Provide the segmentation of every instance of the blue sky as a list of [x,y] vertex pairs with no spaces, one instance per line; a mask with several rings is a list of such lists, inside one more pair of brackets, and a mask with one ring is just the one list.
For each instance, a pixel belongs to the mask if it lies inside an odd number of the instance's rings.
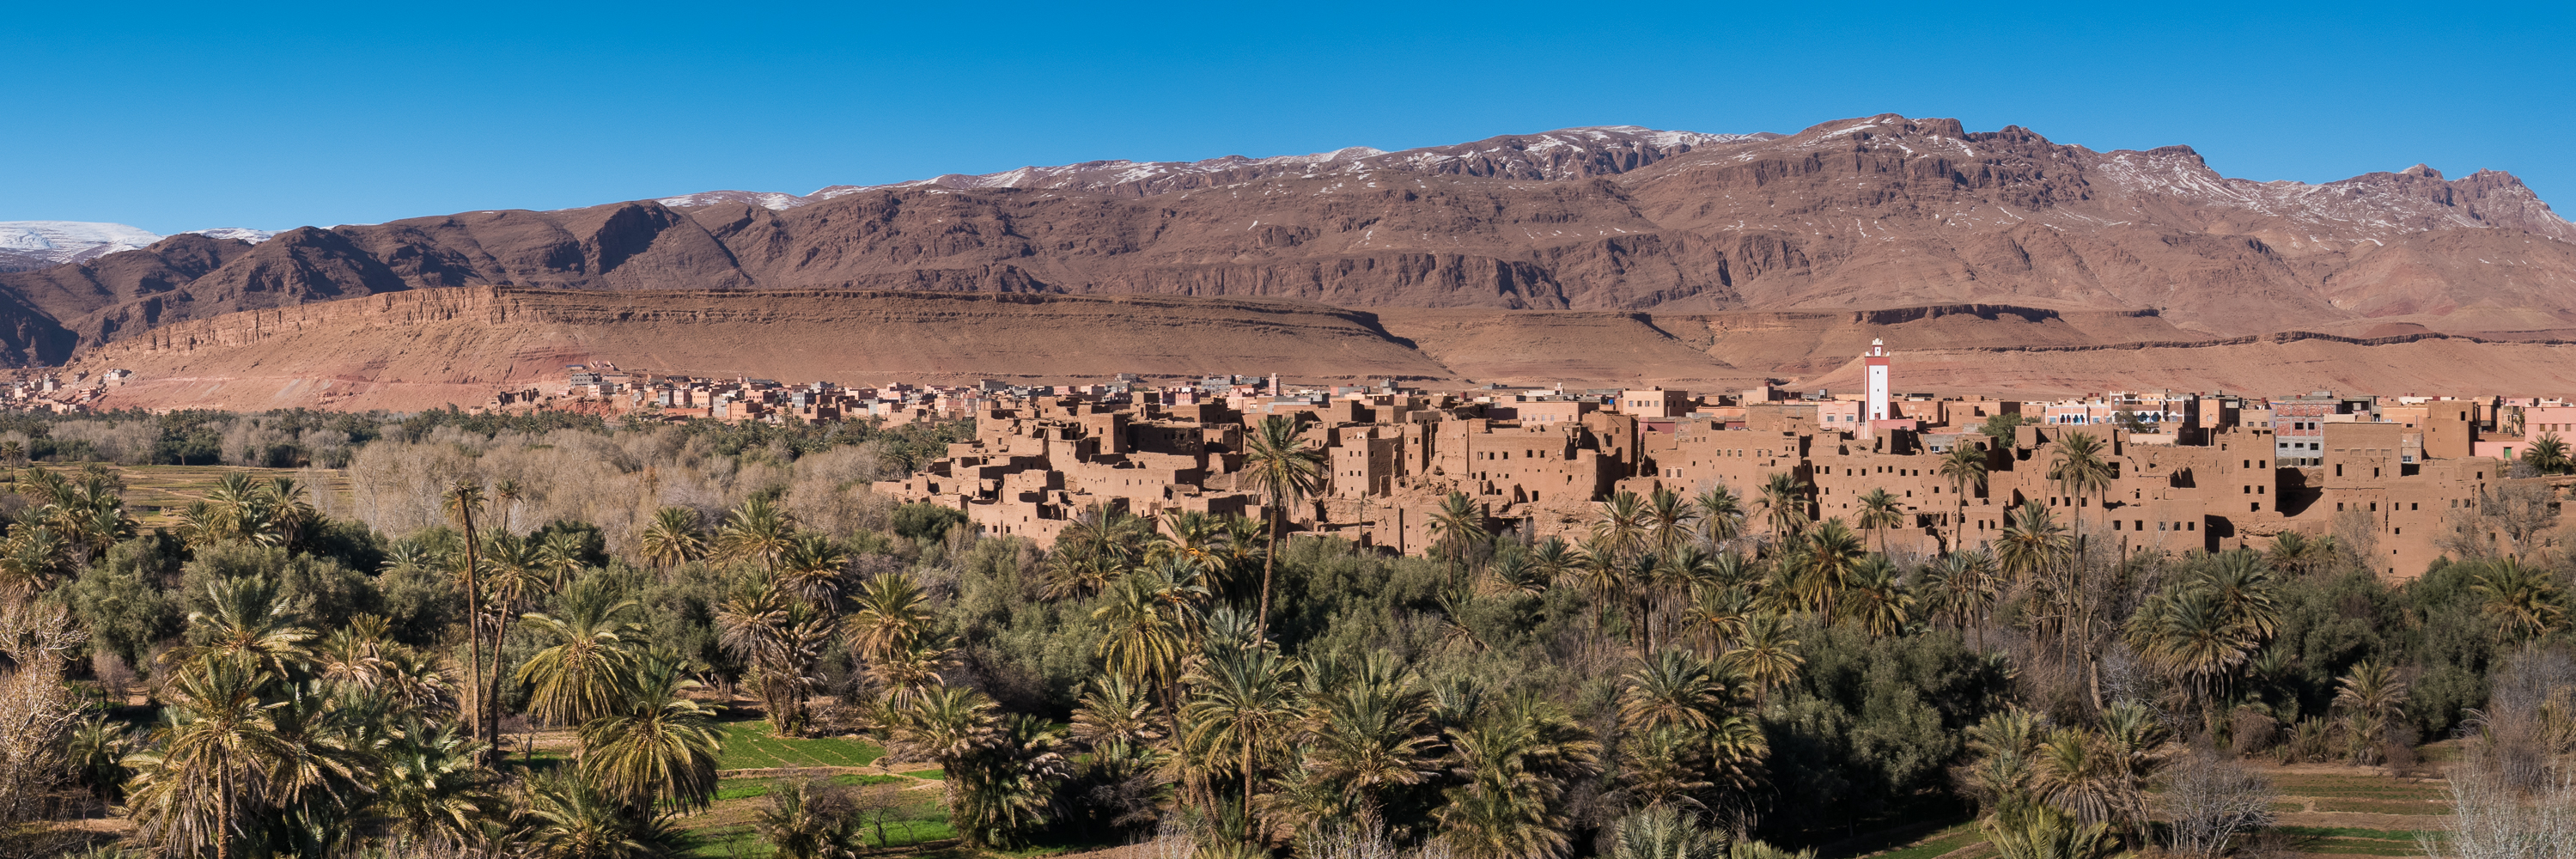
[[2,12],[0,219],[116,220],[156,231],[360,223],[475,209],[568,207],[713,189],[791,191],[1106,158],[1163,160],[1307,153],[1360,144],[1391,150],[1578,125],[1628,124],[1718,132],[1789,131],[1832,119],[1886,112],[1960,118],[1971,131],[2021,124],[2058,141],[2108,149],[2189,143],[2228,176],[2321,181],[2426,162],[2455,177],[2486,167],[2517,173],[2565,212],[2576,205],[2576,16],[2567,5],[2018,4],[2007,6],[1845,3],[1124,5],[649,3],[85,4],[56,2]]

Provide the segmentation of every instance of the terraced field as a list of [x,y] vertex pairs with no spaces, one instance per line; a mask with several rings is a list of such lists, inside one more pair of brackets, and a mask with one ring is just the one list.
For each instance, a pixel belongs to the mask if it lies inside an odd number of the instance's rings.
[[[2252,769],[2270,781],[2281,796],[2273,806],[2277,824],[2270,838],[2282,848],[2304,857],[2406,857],[2423,855],[2417,839],[2419,833],[2438,833],[2451,809],[2445,784],[2436,779],[2396,778],[2377,770],[2328,765],[2276,766],[2255,763]],[[1981,859],[1995,855],[1972,822],[1946,828],[1900,848],[1872,854],[1872,859]]]
[[884,750],[866,741],[840,738],[777,738],[766,720],[729,722],[724,724],[723,752],[719,760],[719,770],[826,767],[866,767],[886,755]]
[[[326,494],[314,503],[327,513],[338,511],[343,515],[354,508],[354,489],[344,469],[287,469],[228,466],[194,466],[154,465],[150,466],[108,466],[128,485],[124,497],[128,513],[145,528],[176,526],[178,513],[192,502],[205,499],[228,473],[244,472],[261,481],[280,476],[295,478]],[[82,467],[76,464],[41,463],[34,466],[70,476],[78,474]]]

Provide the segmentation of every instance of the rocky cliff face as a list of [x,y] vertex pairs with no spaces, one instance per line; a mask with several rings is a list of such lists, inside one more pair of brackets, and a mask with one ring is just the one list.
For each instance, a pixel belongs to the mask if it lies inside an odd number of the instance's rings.
[[2071,310],[2151,309],[2182,330],[2223,337],[2303,328],[2366,337],[2425,330],[2545,338],[2576,331],[2576,231],[2508,174],[2484,171],[2453,181],[2423,166],[2318,185],[2222,178],[2187,147],[2105,153],[2050,141],[2024,128],[1968,133],[1956,121],[1886,115],[1824,123],[1792,135],[1709,135],[1628,128],[1576,129],[1400,152],[1353,149],[1310,156],[1161,163],[1099,162],[797,195],[727,191],[554,212],[494,211],[283,233],[258,246],[192,236],[71,266],[1,275],[0,362],[59,362],[69,349],[214,314],[427,288],[500,287],[626,292],[779,289],[1299,298],[1347,308],[1557,309],[1678,313],[1996,304]]

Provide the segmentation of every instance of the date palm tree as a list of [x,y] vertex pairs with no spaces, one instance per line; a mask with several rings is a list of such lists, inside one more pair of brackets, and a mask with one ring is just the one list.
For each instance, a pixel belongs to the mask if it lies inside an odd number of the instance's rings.
[[2113,825],[2132,817],[2131,812],[2143,803],[2143,799],[2121,772],[2114,753],[2097,733],[2074,728],[2059,728],[2049,732],[2038,748],[2032,782],[2034,796],[2049,807],[2074,817],[2079,823]]
[[1591,527],[1593,540],[1586,549],[1594,554],[1603,554],[1617,561],[1625,561],[1649,549],[1653,528],[1653,515],[1645,500],[1631,491],[1619,490],[1600,504]]
[[1874,637],[1887,637],[1902,631],[1909,621],[1916,599],[1905,587],[1895,566],[1883,555],[1869,555],[1852,567],[1842,614]]
[[868,664],[866,675],[881,688],[882,702],[885,707],[902,708],[934,689],[945,686],[943,673],[957,666],[954,649],[930,641],[914,640]]
[[2360,728],[2351,739],[2357,752],[2355,763],[2375,763],[2377,743],[2386,737],[2389,725],[2401,715],[2409,684],[2399,675],[2394,665],[2374,660],[2363,660],[2338,680],[2333,706],[2356,719]]
[[1982,550],[1954,551],[1935,561],[1924,575],[1924,589],[1930,610],[1936,615],[1948,615],[1959,628],[1975,628],[1977,651],[1984,652],[1982,633],[1985,613],[2001,592],[1992,557]]
[[1023,836],[1049,822],[1048,815],[1055,802],[1055,784],[1071,775],[1070,763],[1061,751],[1061,737],[1044,718],[1017,713],[1001,720],[987,745],[949,771],[962,813],[951,816],[964,843],[980,847],[1013,848],[1025,846]]
[[865,845],[859,817],[828,778],[784,779],[771,787],[768,807],[758,810],[753,828],[773,846],[775,859],[840,859],[857,855]]
[[1400,669],[1383,654],[1370,654],[1348,678],[1318,678],[1324,672],[1308,671],[1306,696],[1310,703],[1302,734],[1306,775],[1336,790],[1345,803],[1371,815],[1381,813],[1387,793],[1400,788],[1422,784],[1440,774],[1436,737],[1431,728],[1428,695],[1413,672]]
[[820,611],[827,611],[837,605],[843,582],[843,572],[849,561],[848,551],[826,535],[817,533],[801,533],[796,536],[781,557],[778,572],[780,586],[787,593]]
[[1540,571],[1530,558],[1529,553],[1519,548],[1517,544],[1505,543],[1496,554],[1488,570],[1490,585],[1496,592],[1536,596],[1544,594],[1554,577]]
[[880,574],[863,583],[854,596],[855,609],[844,619],[852,652],[863,661],[876,661],[910,645],[928,632],[935,620],[929,606],[929,596],[909,572],[898,571]]
[[1835,617],[1843,591],[1850,586],[1853,571],[1868,553],[1860,538],[1835,517],[1807,530],[1796,548],[1794,577],[1782,595],[1804,610],[1812,612],[1830,622]]
[[2183,587],[2152,594],[2126,624],[2127,642],[2150,664],[2183,683],[2193,701],[2202,704],[2205,718],[2215,718],[2206,711],[2214,699],[2218,680],[2246,663],[2260,643],[2260,633],[2245,619],[2230,612],[2222,595],[2207,587]]
[[1240,813],[1248,822],[1261,771],[1256,759],[1285,748],[1290,737],[1289,728],[1303,716],[1295,687],[1296,664],[1265,645],[1216,652],[1191,675],[1192,698],[1184,713],[1188,745],[1214,754],[1219,750],[1234,751],[1241,782]]
[[1220,520],[1220,540],[1213,551],[1217,561],[1201,578],[1201,582],[1213,594],[1223,595],[1230,601],[1247,591],[1254,568],[1268,562],[1269,556],[1262,524],[1242,515],[1229,515]]
[[514,534],[518,531],[515,520],[519,500],[525,496],[525,489],[514,479],[504,479],[494,483],[491,490],[501,512],[502,520],[500,530]]
[[599,587],[577,587],[567,595],[559,617],[535,612],[524,616],[525,625],[550,644],[519,667],[515,678],[529,690],[529,712],[536,718],[563,725],[577,726],[612,713],[624,705],[622,682],[636,669],[637,648],[645,638],[645,629],[636,621],[641,604]]
[[1163,735],[1151,718],[1152,702],[1150,692],[1117,675],[1104,674],[1091,677],[1070,722],[1069,737],[1085,747],[1094,749],[1116,743],[1143,744],[1160,739]]
[[200,854],[210,845],[218,859],[229,858],[233,841],[248,827],[241,815],[263,810],[259,803],[283,789],[276,778],[280,763],[296,755],[292,740],[279,730],[260,691],[273,680],[250,658],[212,655],[179,665],[165,693],[170,704],[146,751],[130,756],[125,763],[136,772],[127,803],[146,840],[178,854]]
[[1699,533],[1713,551],[1722,550],[1725,545],[1741,536],[1746,513],[1742,499],[1726,486],[1719,484],[1702,491],[1694,498]]
[[65,539],[51,526],[38,524],[15,527],[8,539],[0,544],[0,594],[19,599],[30,599],[50,589],[67,576],[73,566],[71,555],[72,541]]
[[[2075,500],[2106,492],[2110,488],[2116,470],[2104,457],[2102,443],[2098,437],[2082,432],[2070,432],[2058,439],[2046,475],[2069,500],[2069,507],[2075,506]],[[2070,513],[2074,526],[2073,538],[2080,553],[2082,544],[2080,509]]]
[[835,635],[833,619],[772,583],[763,583],[728,600],[716,609],[713,617],[720,647],[728,654],[752,666],[756,690],[778,736],[794,736],[803,729],[805,702],[818,680],[813,673],[825,645]]
[[589,548],[581,533],[570,530],[553,530],[546,533],[536,544],[537,565],[547,572],[552,587],[560,588],[571,582],[587,567],[586,558],[589,553]]
[[1733,586],[1699,588],[1688,616],[1692,644],[1703,656],[1716,657],[1744,638],[1748,622],[1755,612],[1755,600],[1744,588]]
[[2545,432],[2533,441],[2521,457],[2522,461],[2532,466],[2535,471],[2542,475],[2562,475],[2576,472],[2576,458],[2571,458],[2568,444],[2555,432]]
[[2268,638],[2276,632],[2280,614],[2279,595],[2283,582],[2262,557],[2249,549],[2240,548],[2216,555],[2213,566],[2206,568],[2193,585],[2214,592],[2228,617],[2247,626],[2258,638]]
[[1450,579],[1453,583],[1461,581],[1460,563],[1473,547],[1487,539],[1484,511],[1464,492],[1452,491],[1444,495],[1440,508],[1432,515],[1431,528],[1438,536],[1438,545],[1448,561]]
[[1624,593],[1629,583],[1628,575],[1631,570],[1603,536],[1595,535],[1585,540],[1569,554],[1573,565],[1562,574],[1558,584],[1570,586],[1591,598],[1592,605],[1588,611],[1592,630],[1598,632],[1601,626],[1603,614],[1616,598]]
[[1087,600],[1103,591],[1125,574],[1128,570],[1106,554],[1069,551],[1056,551],[1049,554],[1044,583],[1041,588],[1041,598],[1051,601],[1078,601]]
[[488,711],[493,737],[498,737],[498,707],[505,656],[501,649],[510,620],[547,587],[547,577],[535,545],[525,538],[505,529],[485,534],[482,555],[483,564],[484,605],[490,615],[479,620],[489,625],[489,638],[494,644],[488,673],[478,670],[486,685],[477,690],[477,700],[494,702]]
[[638,814],[664,805],[683,810],[704,809],[713,801],[717,785],[716,767],[723,740],[713,721],[714,711],[683,694],[699,684],[684,677],[685,664],[675,652],[656,651],[643,653],[627,676],[625,702],[616,712],[585,722],[578,734],[585,753],[578,769],[583,780]]
[[1783,472],[1770,475],[1756,500],[1764,508],[1774,541],[1784,544],[1791,536],[1804,528],[1808,520],[1806,509],[1806,494],[1810,487],[1807,482],[1791,473]]
[[126,764],[127,756],[139,749],[138,738],[121,722],[107,721],[104,713],[96,713],[78,723],[68,739],[64,761],[73,780],[102,802],[115,803],[122,802],[128,781],[134,773]]
[[2547,574],[2525,567],[2512,557],[2485,563],[2483,571],[2473,575],[2471,591],[2480,597],[2482,611],[2496,622],[2509,637],[2525,640],[2545,635],[2565,625],[2568,610],[2564,596]]
[[1980,831],[1995,848],[1999,859],[2104,859],[2113,855],[2118,848],[2107,823],[2083,823],[2045,806],[2013,807],[1980,821]]
[[1583,553],[1560,537],[1551,536],[1537,542],[1531,549],[1527,557],[1532,575],[1552,583],[1562,581],[1582,564]]
[[1658,555],[1668,555],[1693,537],[1691,525],[1699,515],[1693,504],[1671,488],[1657,486],[1647,496],[1645,506],[1646,532],[1645,547]]
[[2046,575],[2048,570],[2062,562],[2071,551],[2071,545],[2064,527],[2056,523],[2048,509],[2034,500],[2024,504],[2013,513],[1996,544],[1996,557],[2005,576],[2013,582],[2034,581]]
[[655,511],[651,524],[639,536],[638,545],[645,561],[663,569],[705,557],[707,546],[699,531],[699,516],[696,510],[677,506],[664,506]]
[[1268,545],[1264,554],[1256,622],[1261,635],[1266,637],[1274,563],[1280,537],[1288,525],[1288,508],[1317,491],[1322,483],[1327,453],[1299,436],[1296,422],[1286,417],[1273,415],[1251,429],[1245,436],[1244,482],[1247,488],[1268,494]]
[[2152,829],[2146,799],[2149,788],[2175,750],[2169,743],[2169,734],[2153,708],[2133,701],[2115,701],[2101,713],[2101,735],[2114,768],[2126,783],[2126,795],[2131,798],[2128,818],[2123,824],[2131,833],[2144,834]]
[[1964,547],[1964,524],[1969,515],[1970,486],[1982,492],[1988,484],[1987,452],[1971,442],[1961,439],[1942,455],[1938,468],[1939,475],[1949,482],[1960,509],[1954,523],[1954,538],[1951,549],[1954,553]]
[[1572,721],[1530,698],[1525,697],[1446,732],[1454,766],[1465,782],[1444,792],[1444,803],[1431,813],[1443,841],[1464,859],[1559,859],[1572,847],[1567,832],[1572,823],[1562,802],[1567,786],[1597,773],[1600,747]]
[[775,571],[780,559],[794,543],[796,532],[794,520],[770,498],[764,495],[754,495],[733,508],[718,529],[714,547],[716,555],[729,560],[759,563],[764,571]]
[[205,609],[190,613],[189,622],[199,643],[173,651],[163,658],[182,661],[244,659],[269,676],[280,678],[294,675],[309,658],[308,646],[317,636],[306,624],[310,598],[298,600],[284,597],[278,584],[266,576],[256,574],[209,583]]
[[948,687],[924,696],[909,706],[889,729],[889,737],[905,759],[936,762],[945,765],[958,763],[991,740],[999,727],[993,713],[999,706],[981,692],[960,687]]
[[[497,738],[497,715],[492,700],[483,692],[491,687],[484,682],[481,625],[477,620],[483,615],[482,591],[480,580],[479,536],[476,518],[486,504],[482,487],[470,480],[459,480],[448,488],[443,497],[444,510],[463,530],[465,551],[462,568],[467,607],[469,646],[469,685],[474,690],[473,739],[487,744]],[[496,640],[493,645],[497,657],[500,643]]]
[[533,780],[528,786],[525,805],[530,825],[521,837],[531,859],[655,859],[668,855],[680,836],[662,815],[636,809],[632,802],[583,777],[555,776]]
[[1715,728],[1729,713],[1733,691],[1712,666],[1685,651],[1667,650],[1643,659],[1640,665],[1623,678],[1618,713],[1620,724],[1628,731],[1648,731],[1664,728],[1675,728],[1703,734]]
[[1754,615],[1747,623],[1741,641],[1724,655],[1724,660],[1743,673],[1753,685],[1757,701],[1764,701],[1772,688],[1795,681],[1804,661],[1797,651],[1801,641],[1793,637],[1794,631],[1780,614],[1772,611]]
[[[1621,785],[1617,794],[1630,804],[1642,806],[1638,816],[1683,809],[1699,811],[1707,806],[1699,797],[1713,787],[1702,765],[1699,737],[1685,731],[1664,727],[1623,732],[1615,750],[1621,766]],[[1633,833],[1623,832],[1622,837],[1627,840],[1609,855],[1623,859],[1650,859],[1633,839]],[[1664,844],[1661,849],[1689,849],[1683,845]],[[1687,854],[1663,859],[1702,859]]]
[[378,811],[393,818],[397,830],[415,842],[462,841],[475,831],[479,822],[499,807],[489,794],[490,774],[473,763],[480,750],[460,734],[454,724],[428,721],[414,717],[394,731],[381,756],[375,804]]
[[1879,552],[1883,555],[1886,551],[1886,531],[1902,524],[1905,506],[1899,498],[1882,488],[1875,488],[1860,498],[1861,509],[1856,522],[1861,528],[1875,532],[1879,539]]
[[1179,730],[1179,682],[1190,639],[1179,615],[1180,608],[1163,599],[1151,575],[1136,575],[1121,580],[1092,615],[1106,627],[1097,649],[1106,670],[1130,684],[1163,692],[1166,716],[1175,737]]
[[2331,554],[2330,537],[2325,541],[2313,541],[2294,531],[2285,531],[2275,537],[2271,549],[2263,555],[2265,562],[2274,570],[2293,575],[2305,574]]

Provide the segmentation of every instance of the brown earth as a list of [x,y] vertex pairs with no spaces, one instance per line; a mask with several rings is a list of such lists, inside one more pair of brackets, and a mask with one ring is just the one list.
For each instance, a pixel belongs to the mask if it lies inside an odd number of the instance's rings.
[[2576,388],[2576,346],[2545,342],[2485,342],[2434,333],[2370,340],[2303,334],[2209,340],[2173,328],[2152,315],[2061,312],[2008,306],[1947,306],[1853,313],[1779,312],[1676,314],[1448,309],[1347,310],[1300,300],[857,291],[598,292],[485,288],[413,291],[180,322],[89,350],[67,369],[76,374],[128,368],[137,375],[108,394],[104,407],[414,409],[482,403],[496,391],[562,383],[567,364],[600,362],[660,372],[867,383],[999,379],[1023,383],[1098,381],[1121,371],[1174,380],[1213,373],[1278,374],[1300,383],[1351,383],[1388,377],[1433,386],[1494,382],[1581,388],[1660,384],[1701,391],[1731,391],[1775,380],[1801,389],[1858,387],[1853,355],[1874,337],[1897,345],[1900,389],[2058,397],[2113,388],[2165,387],[2274,393],[2322,388],[2388,393],[2470,391],[2521,393]]
[[130,368],[137,377],[111,391],[105,406],[261,409],[302,406],[402,410],[482,403],[497,391],[563,381],[565,365],[605,360],[630,369],[866,384],[900,381],[1101,380],[1117,371],[1193,377],[1213,372],[1279,372],[1307,379],[1383,377],[1442,382],[1461,381],[1437,362],[1384,336],[1367,315],[1309,303],[1269,299],[1177,299],[1155,296],[1066,297],[964,293],[766,292],[615,293],[488,289],[416,291],[228,315],[167,326],[87,351],[69,368],[76,373]]

